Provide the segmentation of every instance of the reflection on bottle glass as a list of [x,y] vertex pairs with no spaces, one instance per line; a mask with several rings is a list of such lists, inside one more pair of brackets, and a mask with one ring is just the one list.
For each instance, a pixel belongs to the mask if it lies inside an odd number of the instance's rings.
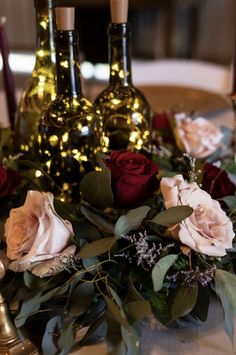
[[109,139],[109,149],[141,149],[144,144],[147,143],[149,136],[149,129],[151,113],[150,107],[144,95],[136,88],[132,85],[131,62],[131,51],[130,46],[131,28],[129,23],[120,23],[118,24],[110,23],[108,28],[109,50],[110,80],[109,85],[96,99],[94,104],[98,114],[100,114],[103,120],[105,134]]

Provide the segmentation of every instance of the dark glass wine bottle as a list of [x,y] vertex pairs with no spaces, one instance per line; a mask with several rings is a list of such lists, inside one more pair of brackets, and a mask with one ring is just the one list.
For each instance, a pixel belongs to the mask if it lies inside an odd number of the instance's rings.
[[[54,0],[35,0],[36,18],[37,44],[36,42],[36,62],[31,76],[27,83],[19,104],[16,116],[16,124],[15,131],[17,146],[18,149],[23,152],[28,152],[31,150],[35,137],[37,134],[38,124],[43,111],[47,106],[55,97],[55,52],[53,32],[54,32],[54,19],[53,12]],[[32,155],[28,153],[27,156]]]
[[97,116],[91,103],[83,96],[81,87],[79,57],[78,34],[74,28],[73,30],[57,30],[55,34],[56,54],[56,98],[51,103],[43,115],[40,122],[38,140],[40,159],[47,173],[53,180],[57,186],[54,185],[53,192],[57,194],[60,192],[62,200],[75,201],[79,198],[79,183],[82,177],[95,167],[95,156],[103,142],[102,122],[99,116]]
[[102,116],[105,134],[109,139],[109,149],[113,150],[124,149],[141,149],[144,144],[147,143],[149,136],[149,129],[151,113],[150,107],[144,95],[136,88],[132,85],[131,60],[131,24],[127,23],[110,23],[108,27],[110,77],[109,81],[109,85],[96,99],[94,103],[97,113]]

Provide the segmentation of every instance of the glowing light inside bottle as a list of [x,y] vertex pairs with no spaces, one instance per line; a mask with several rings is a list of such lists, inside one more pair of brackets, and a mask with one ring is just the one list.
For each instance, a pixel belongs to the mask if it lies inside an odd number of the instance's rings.
[[47,28],[47,22],[44,20],[43,19],[40,23],[40,25],[43,29],[44,28],[45,31]]
[[35,177],[39,177],[42,176],[42,172],[40,170],[36,170],[35,175]]
[[62,62],[60,62],[60,64],[61,66],[67,69],[68,67],[69,69],[69,64],[67,60],[66,60]]

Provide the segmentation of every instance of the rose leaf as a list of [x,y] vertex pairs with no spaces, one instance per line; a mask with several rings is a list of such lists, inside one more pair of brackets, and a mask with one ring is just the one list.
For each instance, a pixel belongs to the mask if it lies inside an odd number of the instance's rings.
[[113,205],[114,199],[111,186],[111,174],[109,168],[105,168],[101,171],[94,171],[89,173],[85,175],[80,184],[80,190],[83,196],[84,200],[90,203],[96,204],[103,207],[108,207]]
[[152,222],[166,227],[170,227],[174,225],[179,223],[188,217],[193,213],[193,209],[191,207],[187,206],[173,206],[175,207],[171,207],[164,211],[156,215],[151,221]]
[[171,319],[174,320],[180,317],[182,317],[190,313],[194,308],[197,300],[198,290],[198,286],[196,285],[192,287],[188,287],[182,286],[180,287],[176,290],[173,302],[171,308]]
[[150,209],[150,207],[146,206],[141,206],[141,207],[134,209],[130,210],[126,215],[122,215],[118,220],[115,226],[115,235],[118,239],[123,235],[125,235],[131,231],[136,229],[139,228],[143,220],[146,216]]
[[81,250],[78,255],[80,258],[85,259],[97,256],[102,254],[106,252],[111,248],[115,241],[115,238],[113,237],[110,237],[106,238],[94,241],[91,243],[84,246]]
[[156,292],[160,291],[162,288],[164,279],[168,270],[172,266],[175,261],[177,257],[178,256],[174,254],[170,254],[162,258],[157,262],[152,271],[152,278],[154,290]]
[[127,314],[128,318],[131,322],[132,323],[134,323],[142,319],[151,313],[151,306],[149,302],[145,300],[138,300],[136,301],[128,303],[130,304],[125,305],[125,313]]

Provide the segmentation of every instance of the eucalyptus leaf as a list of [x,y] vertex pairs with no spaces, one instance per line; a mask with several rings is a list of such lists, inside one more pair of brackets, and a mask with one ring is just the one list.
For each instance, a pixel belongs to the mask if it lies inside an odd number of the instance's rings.
[[49,291],[43,295],[39,298],[39,302],[41,303],[45,302],[49,300],[53,297],[55,296],[59,296],[67,292],[70,285],[68,284],[64,284],[64,285],[56,287],[53,289]]
[[115,241],[115,238],[113,237],[108,237],[110,238],[106,238],[98,240],[84,246],[81,250],[78,255],[80,258],[85,259],[100,255],[106,252],[111,248]]
[[173,302],[171,306],[171,316],[172,320],[174,320],[180,317],[182,317],[188,314],[192,311],[195,306],[197,300],[198,290],[198,286],[196,285],[192,287],[188,287],[182,286],[178,288],[177,289],[175,293]]
[[234,174],[228,171],[226,171],[227,174],[231,182],[235,185],[236,185],[236,174]]
[[232,195],[232,196],[230,195],[228,196],[226,196],[220,199],[220,200],[225,202],[225,203],[228,207],[231,210],[235,210],[236,208],[236,196]]
[[[95,334],[96,334],[97,330],[100,330],[101,326],[104,324],[104,320],[105,318],[103,314],[102,316],[92,323],[91,325],[82,339],[79,343],[81,345],[85,345],[89,343],[93,339]],[[96,338],[95,341],[97,340]]]
[[87,208],[83,206],[82,205],[81,210],[82,214],[92,223],[96,226],[97,226],[99,230],[103,233],[108,234],[114,234],[114,229],[115,227],[113,223],[111,223],[99,215],[91,211]]
[[77,317],[83,314],[86,310],[91,302],[94,295],[94,287],[93,283],[89,282],[84,282],[76,286],[72,292],[70,299],[67,306],[67,312],[68,316],[73,317]]
[[107,306],[109,310],[118,323],[119,323],[125,327],[127,327],[129,326],[128,322],[126,318],[124,318],[123,313],[122,311],[112,299],[107,296],[104,296],[104,298],[107,304]]
[[90,203],[98,205],[104,207],[112,206],[114,202],[114,199],[111,186],[111,171],[107,168],[103,168],[103,171],[94,171],[89,173],[85,175],[80,184],[80,190],[83,196],[84,200]]
[[222,305],[224,309],[224,311],[235,316],[236,316],[236,296],[235,298],[236,292],[236,277],[235,275],[223,270],[218,269],[216,270],[215,283],[215,289],[221,300]]
[[163,284],[166,274],[169,269],[173,264],[175,261],[177,257],[178,256],[174,254],[170,254],[162,258],[157,262],[152,271],[152,279],[153,283],[154,291],[157,292],[162,289]]
[[140,301],[135,301],[125,305],[125,312],[129,320],[130,320],[131,324],[143,319],[144,318],[151,313],[151,306],[149,302],[145,300],[138,300]]
[[16,317],[15,320],[15,326],[19,328],[24,325],[28,317],[33,313],[37,312],[40,308],[41,303],[40,300],[41,295],[43,291],[44,290],[40,290],[31,295],[31,297],[23,302],[19,313]]
[[38,288],[43,287],[46,283],[45,279],[40,278],[34,275],[30,272],[29,271],[25,271],[23,274],[23,277],[25,285],[29,288],[34,290]]
[[139,340],[135,330],[133,329],[135,328],[129,327],[128,329],[122,326],[121,327],[121,333],[127,348],[127,355],[141,355],[139,345]]
[[72,321],[69,326],[62,332],[58,340],[58,342],[57,344],[60,350],[60,355],[67,355],[71,349],[74,344],[74,338],[73,327],[74,323]]
[[161,225],[161,226],[170,227],[174,225],[179,223],[190,216],[193,212],[192,208],[188,206],[173,206],[175,207],[171,207],[164,211],[156,215],[151,221],[152,222]]
[[58,352],[58,350],[55,344],[54,340],[54,334],[59,330],[57,329],[61,327],[61,317],[57,316],[55,316],[48,321],[42,341],[42,346],[43,354],[45,354],[56,355]]
[[74,241],[79,243],[79,239],[84,239],[88,241],[88,242],[92,242],[92,241],[101,239],[101,235],[99,231],[91,222],[87,221],[80,221],[72,223],[74,234],[74,238],[73,236]]
[[148,206],[142,206],[135,209],[130,210],[127,214],[121,216],[118,220],[115,226],[115,235],[118,239],[119,238],[123,235],[125,235],[131,231],[136,229],[139,228],[143,220],[146,216],[150,209],[150,207]]
[[127,355],[127,349],[126,345],[124,341],[120,341],[122,342],[119,342],[117,346],[110,352],[106,355]]

